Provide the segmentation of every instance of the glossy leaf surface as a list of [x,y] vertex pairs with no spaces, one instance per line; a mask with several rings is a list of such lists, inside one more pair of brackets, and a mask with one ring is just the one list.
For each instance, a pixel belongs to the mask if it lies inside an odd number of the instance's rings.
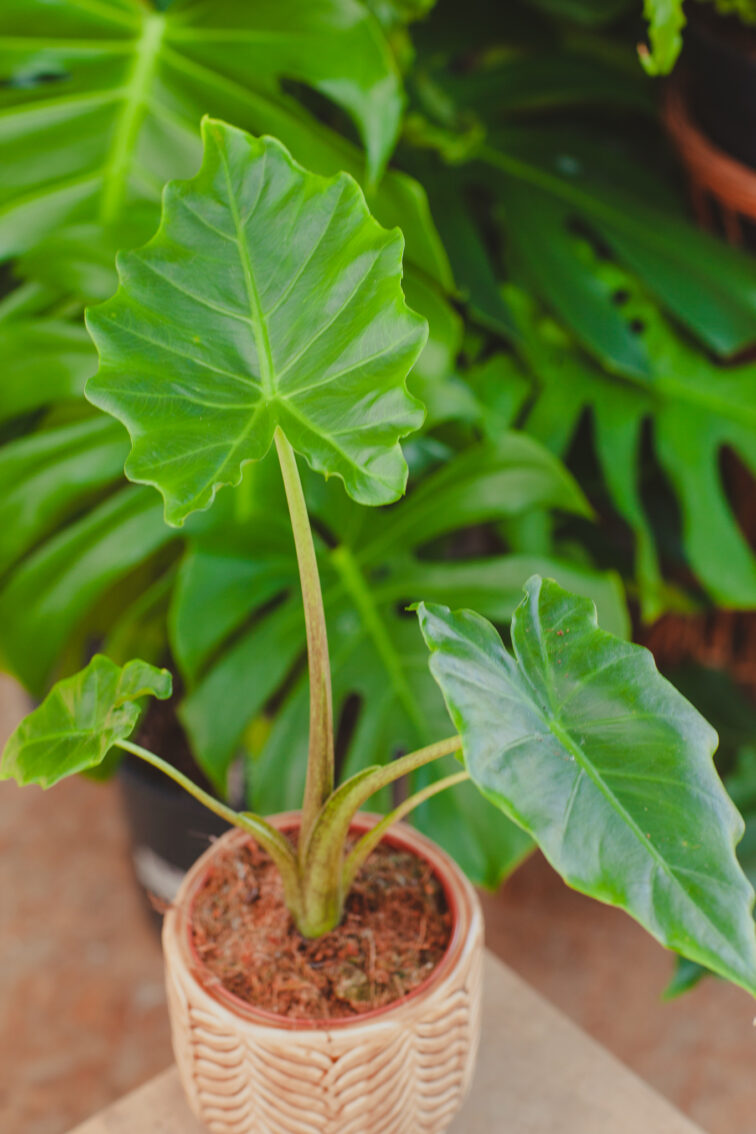
[[120,289],[113,299],[89,313],[89,325],[101,357],[101,368],[86,388],[89,399],[124,422],[134,443],[125,471],[132,479],[157,486],[165,497],[167,521],[180,524],[191,511],[208,507],[220,485],[239,482],[242,463],[265,456],[277,426],[317,471],[342,477],[349,493],[361,503],[386,503],[402,494],[407,470],[397,439],[421,425],[423,409],[407,392],[403,381],[425,342],[427,324],[406,307],[400,287],[402,239],[398,232],[386,233],[370,216],[358,186],[347,174],[330,181],[306,172],[272,139],[257,140],[223,123],[204,122],[205,160],[197,178],[167,186],[162,227],[147,247],[119,258]]
[[39,706],[24,719],[9,739],[0,758],[0,779],[15,778],[19,784],[37,783],[47,788],[69,775],[98,766],[116,741],[126,739],[137,723],[140,713],[138,702],[148,694],[165,700],[171,695],[172,681],[169,672],[135,659],[120,668],[103,655],[96,655],[87,667],[75,675],[58,683]]
[[695,960],[701,961],[756,994],[756,937],[751,914],[753,891],[736,860],[734,848],[743,831],[743,822],[715,773],[712,758],[718,736],[698,712],[656,671],[650,652],[598,629],[594,605],[537,576],[530,580],[512,622],[512,655],[488,621],[469,611],[453,613],[443,606],[419,606],[421,629],[431,652],[431,668],[463,740],[465,764],[478,787],[535,838],[551,863],[575,889],[625,909],[662,943]]

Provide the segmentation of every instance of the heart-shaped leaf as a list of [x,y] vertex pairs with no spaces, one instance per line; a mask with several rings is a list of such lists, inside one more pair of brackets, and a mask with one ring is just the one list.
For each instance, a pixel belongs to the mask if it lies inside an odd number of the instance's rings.
[[598,629],[593,603],[566,592],[555,583],[532,577],[512,623],[513,656],[506,650],[492,625],[471,611],[451,612],[445,606],[419,606],[421,628],[432,654],[431,667],[463,742],[465,764],[478,788],[534,837],[551,863],[574,888],[627,910],[662,943],[724,975],[756,994],[756,938],[751,913],[754,894],[733,852],[743,830],[742,820],[717,777],[712,760],[718,736],[701,716],[656,670],[650,652]]
[[172,681],[170,673],[138,660],[131,661],[121,668],[102,655],[96,655],[85,669],[56,685],[40,706],[25,718],[8,740],[0,760],[0,779],[15,778],[20,785],[36,783],[48,788],[68,775],[99,765],[115,742],[128,738],[141,714],[137,701],[149,694],[165,700],[171,695]]
[[406,307],[401,289],[402,234],[383,230],[370,215],[359,187],[347,174],[328,180],[304,171],[274,139],[258,139],[217,121],[204,121],[205,158],[200,173],[191,181],[170,183],[165,192],[162,226],[148,246],[119,258],[120,289],[113,298],[90,313],[89,323],[102,363],[86,390],[89,399],[124,422],[134,443],[125,471],[133,480],[156,485],[165,497],[167,521],[179,525],[190,512],[209,506],[219,485],[239,483],[243,462],[265,456],[277,426],[317,471],[342,477],[350,495],[363,504],[387,503],[401,495],[408,475],[398,439],[422,424],[423,408],[407,392],[403,381],[424,346],[426,322]]

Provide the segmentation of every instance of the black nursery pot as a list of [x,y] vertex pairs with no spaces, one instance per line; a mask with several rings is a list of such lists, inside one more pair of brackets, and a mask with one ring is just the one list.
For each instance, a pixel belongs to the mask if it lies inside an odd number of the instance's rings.
[[154,775],[137,760],[127,757],[120,765],[117,777],[120,792],[130,831],[131,853],[133,868],[153,923],[158,928],[163,920],[150,895],[164,903],[171,902],[185,873],[208,847],[211,841],[228,829],[228,825],[189,795],[164,778]]
[[689,100],[696,120],[706,134],[718,147],[745,164],[756,168],[756,29],[747,27],[735,17],[723,17],[693,5],[685,38],[684,58],[689,79]]

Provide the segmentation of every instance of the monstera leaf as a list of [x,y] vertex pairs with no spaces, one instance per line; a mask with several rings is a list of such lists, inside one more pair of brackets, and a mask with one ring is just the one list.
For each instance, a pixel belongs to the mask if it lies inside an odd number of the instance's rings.
[[17,254],[67,222],[93,219],[108,226],[131,211],[135,203],[156,200],[166,178],[191,174],[197,159],[197,127],[202,113],[227,114],[254,131],[267,130],[283,137],[316,122],[282,91],[281,79],[298,80],[333,100],[351,115],[365,143],[373,176],[377,176],[387,160],[397,133],[403,100],[397,68],[377,22],[357,0],[259,0],[251,5],[228,0],[175,0],[164,12],[141,0],[5,0],[0,13],[0,147],[5,174],[0,202],[0,255]]
[[644,343],[652,368],[647,381],[620,384],[596,367],[541,315],[530,299],[510,288],[506,296],[519,330],[519,350],[537,379],[539,394],[524,426],[556,452],[565,452],[584,410],[590,407],[597,453],[609,494],[618,511],[634,529],[638,543],[638,574],[646,617],[655,617],[663,605],[656,547],[641,490],[641,443],[645,423],[650,422],[652,443],[661,466],[677,496],[682,516],[682,546],[689,564],[711,595],[722,605],[751,608],[756,604],[756,559],[736,519],[724,489],[720,461],[725,446],[731,448],[751,470],[756,470],[756,364],[720,367],[675,331],[632,280],[613,264],[604,264],[599,271],[607,294],[621,295],[624,315]]
[[[490,281],[506,275],[497,250],[519,253],[539,291],[597,358],[613,371],[632,377],[647,371],[642,352],[622,326],[616,312],[601,304],[590,260],[586,260],[575,232],[590,236],[603,252],[637,275],[661,306],[713,351],[729,357],[753,343],[756,333],[756,273],[750,258],[686,221],[685,205],[669,175],[655,130],[644,113],[640,145],[633,142],[630,131],[606,130],[577,121],[573,104],[580,98],[604,110],[610,99],[590,57],[578,61],[575,73],[584,86],[558,82],[573,49],[568,41],[559,45],[558,66],[539,67],[539,54],[532,49],[533,32],[521,45],[505,18],[487,29],[489,51],[472,63],[457,33],[439,48],[431,34],[427,48],[419,38],[422,71],[438,72],[439,88],[423,101],[426,119],[414,114],[407,127],[411,138],[425,148],[435,149],[447,163],[417,160],[449,251],[457,281],[474,308],[487,314],[495,309]],[[642,111],[650,86],[637,68],[637,108]],[[561,121],[532,122],[534,110],[564,111]],[[525,83],[511,70],[519,64],[529,77]],[[531,112],[525,126],[515,119],[527,109]],[[489,238],[492,224],[502,233],[499,241]],[[612,68],[623,81],[621,64]],[[518,103],[530,90],[530,103]],[[491,5],[482,6],[485,20]]]
[[48,788],[68,775],[98,766],[115,743],[128,737],[137,723],[140,713],[138,702],[148,694],[164,700],[170,696],[172,687],[171,674],[136,659],[121,668],[102,655],[96,655],[85,669],[58,684],[38,707],[24,719],[9,739],[0,758],[0,779],[15,778],[20,785],[36,783]]
[[[149,563],[176,538],[176,532],[164,523],[159,499],[148,489],[127,484],[61,529],[54,531],[17,564],[0,589],[0,658],[35,696],[43,695],[58,659],[77,630],[84,630],[86,619],[97,603],[125,578]],[[115,600],[103,615],[103,623],[91,628],[96,641],[106,629],[119,605]],[[31,518],[36,529],[51,518],[44,507]],[[123,445],[120,437],[115,439],[118,446]],[[101,475],[95,469],[93,481]],[[90,490],[86,485],[84,499]]]
[[481,791],[535,838],[548,859],[575,889],[625,909],[666,946],[708,966],[756,994],[756,936],[751,915],[753,892],[735,857],[734,846],[743,833],[743,822],[714,771],[712,756],[717,743],[716,733],[689,703],[656,671],[650,652],[598,629],[594,605],[563,590],[556,583],[533,577],[512,621],[512,655],[505,649],[494,627],[476,613],[420,604],[421,629],[431,652],[431,669],[444,694],[453,722],[462,736],[466,768]]
[[89,326],[100,355],[101,367],[86,389],[89,399],[124,422],[133,440],[126,470],[131,479],[157,486],[165,497],[167,522],[180,524],[190,512],[209,506],[219,485],[239,482],[242,463],[264,457],[278,427],[316,470],[341,477],[353,498],[367,504],[385,503],[402,495],[407,469],[397,440],[422,424],[422,406],[408,395],[403,380],[422,349],[427,333],[425,322],[406,308],[401,289],[402,234],[385,232],[370,216],[360,189],[346,173],[330,181],[306,172],[272,139],[257,140],[230,126],[209,120],[204,123],[205,156],[201,172],[191,181],[170,183],[165,190],[163,223],[156,237],[143,249],[119,257],[120,288],[115,297],[89,314]]
[[86,380],[96,370],[96,355],[85,327],[53,319],[14,319],[0,325],[0,356],[3,368],[3,377],[0,386],[0,424],[34,412],[53,402],[68,403],[81,398]]
[[[466,604],[475,602],[499,623],[510,619],[524,579],[535,570],[549,571],[574,590],[597,597],[605,620],[620,634],[629,630],[621,584],[615,576],[561,560],[559,554],[509,553],[494,531],[502,520],[552,509],[587,516],[587,503],[569,475],[542,447],[521,434],[507,433],[489,445],[476,445],[412,476],[408,497],[395,507],[369,510],[352,503],[339,484],[309,474],[304,481],[308,504],[320,540],[318,553],[329,636],[340,764],[342,776],[432,741],[444,726],[444,704],[427,670],[423,648],[405,605],[420,596]],[[249,467],[240,488],[220,494],[212,512],[193,516],[194,535],[179,574],[170,620],[172,645],[188,690],[180,712],[201,766],[223,794],[229,768],[244,742],[254,752],[249,767],[250,805],[264,814],[298,805],[307,759],[308,684],[304,670],[305,643],[296,563],[276,464],[266,461]],[[529,840],[500,817],[468,784],[435,797],[417,813],[416,822],[446,846],[478,882],[494,886],[528,849]],[[460,550],[469,528],[485,524],[461,559]]]

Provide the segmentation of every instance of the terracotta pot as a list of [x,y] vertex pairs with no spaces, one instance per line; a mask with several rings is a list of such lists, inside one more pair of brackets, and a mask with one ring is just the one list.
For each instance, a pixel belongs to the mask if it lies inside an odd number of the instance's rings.
[[[459,1109],[470,1084],[479,1037],[484,922],[476,894],[455,863],[432,842],[410,827],[398,824],[387,840],[428,860],[444,887],[454,921],[449,947],[431,976],[409,995],[387,1007],[356,1017],[327,1022],[297,1021],[253,1008],[226,990],[200,960],[192,945],[190,931],[193,903],[214,857],[223,849],[246,842],[248,836],[236,829],[221,837],[190,869],[164,922],[163,941],[173,1042],[180,1077],[193,1111],[213,1134],[444,1134]],[[298,826],[298,815],[290,813],[272,819],[281,830]],[[360,815],[353,828],[358,832],[368,829],[376,817]]]
[[722,229],[731,244],[756,246],[754,223],[756,219],[756,171],[738,161],[720,149],[703,133],[691,114],[684,82],[677,76],[668,85],[664,116],[669,133],[688,174],[693,205],[700,226],[712,230]]
[[694,118],[714,145],[738,161],[756,169],[756,31],[752,25],[747,25],[736,16],[723,16],[708,7],[691,5],[686,32],[683,62],[690,79],[689,96]]

